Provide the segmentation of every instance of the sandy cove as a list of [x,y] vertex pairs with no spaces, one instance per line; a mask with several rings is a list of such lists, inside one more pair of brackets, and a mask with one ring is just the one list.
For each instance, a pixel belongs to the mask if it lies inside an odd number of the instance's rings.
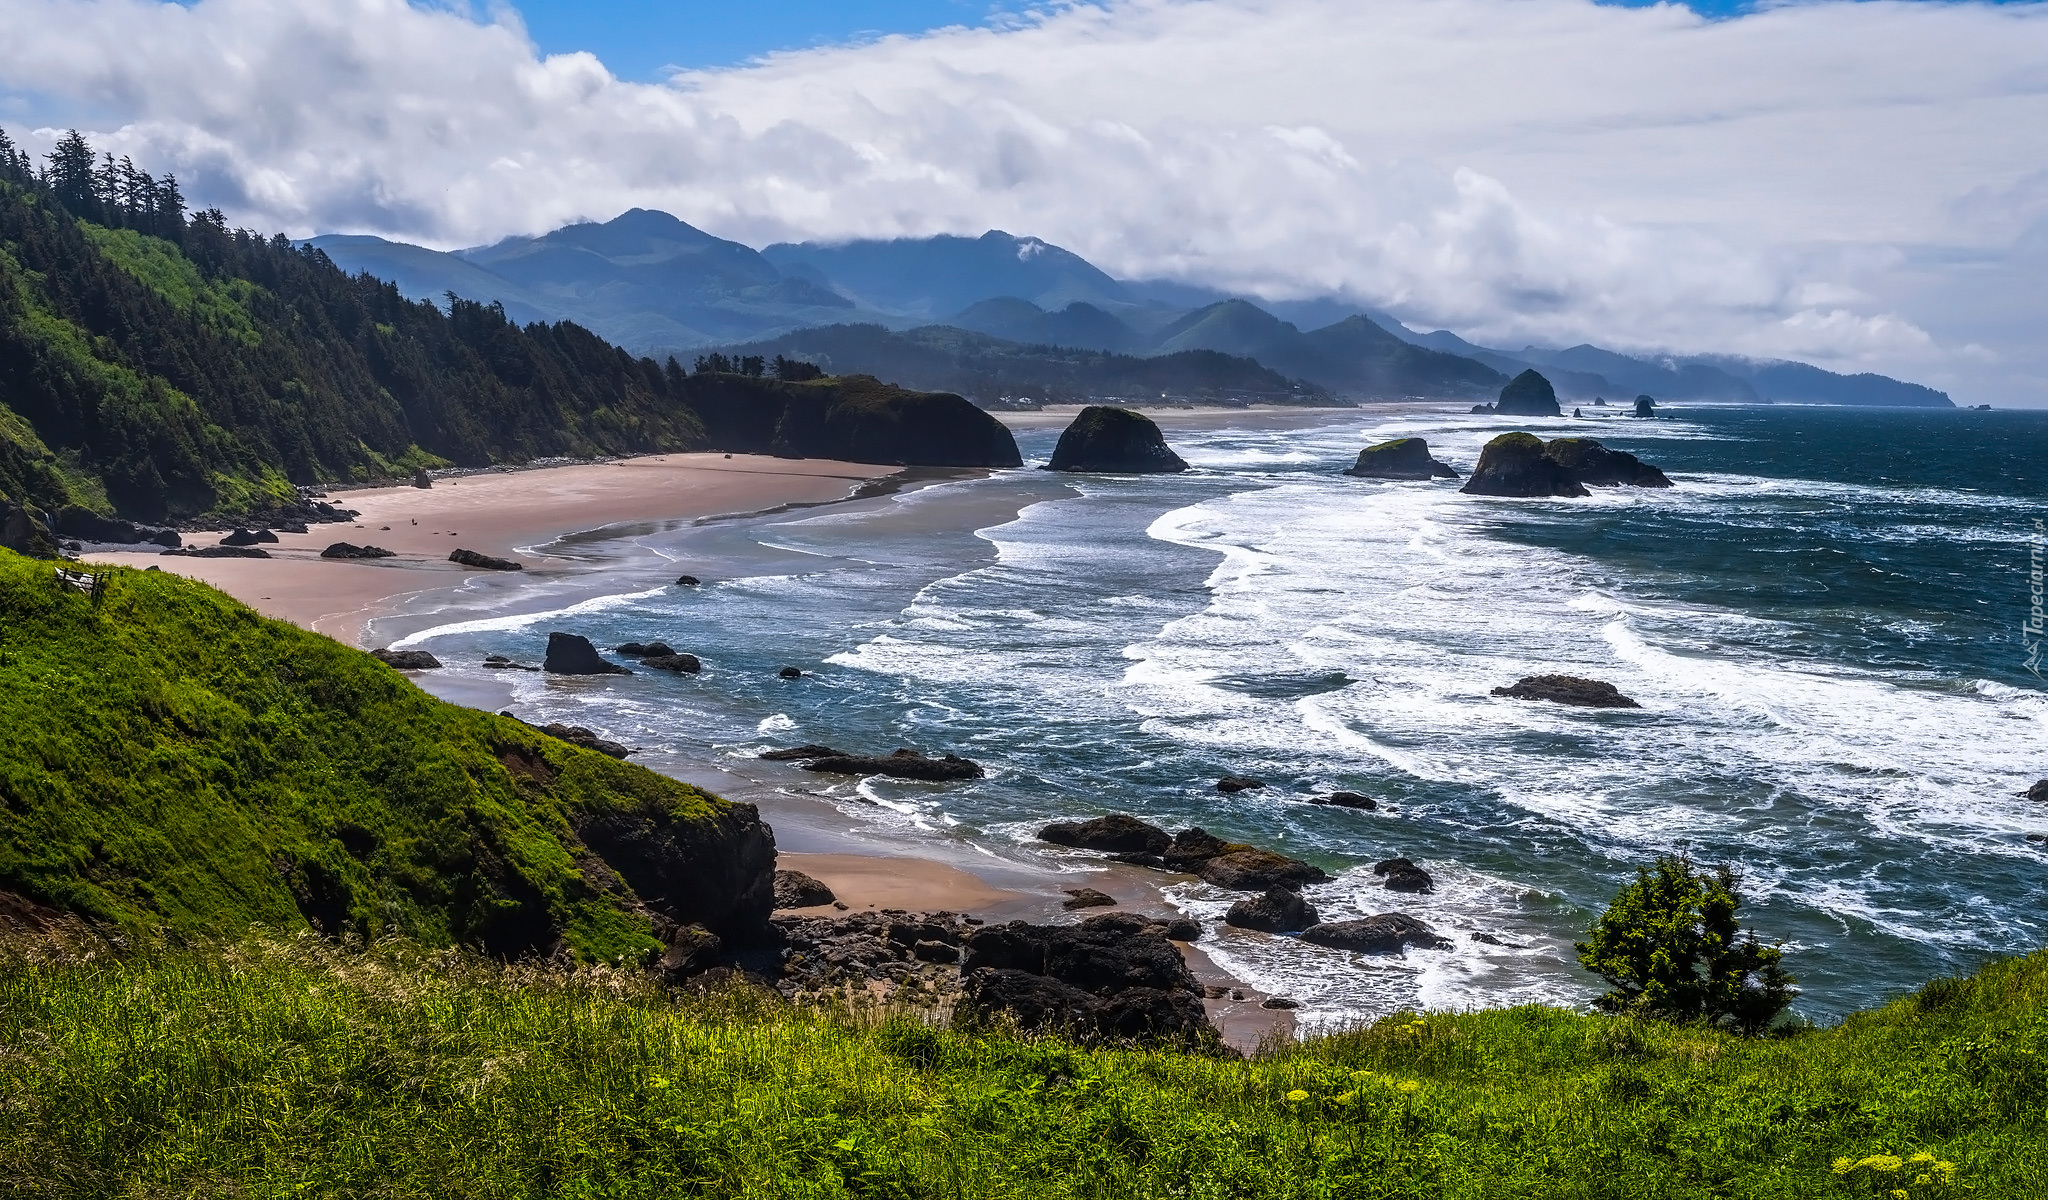
[[[140,568],[153,566],[212,585],[265,614],[355,645],[369,619],[399,611],[413,595],[457,586],[482,572],[447,561],[457,547],[526,562],[530,574],[553,577],[589,569],[579,561],[535,557],[537,550],[563,536],[630,522],[677,521],[842,500],[866,483],[899,473],[901,468],[825,460],[789,460],[762,456],[692,453],[476,474],[438,481],[430,490],[404,486],[334,492],[330,502],[362,514],[353,522],[312,526],[306,534],[280,533],[268,559],[209,559],[123,551],[86,554],[86,560]],[[339,540],[393,550],[391,559],[325,560],[318,554]],[[197,533],[186,544],[211,545],[218,536]]]

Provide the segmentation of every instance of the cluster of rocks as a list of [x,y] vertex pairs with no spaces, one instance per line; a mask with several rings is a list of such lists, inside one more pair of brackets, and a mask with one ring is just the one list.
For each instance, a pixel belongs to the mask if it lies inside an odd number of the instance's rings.
[[448,560],[457,564],[485,570],[506,571],[518,571],[524,569],[524,564],[511,560],[483,554],[471,550],[458,548],[449,554]]
[[346,542],[336,542],[326,547],[319,556],[325,559],[350,560],[367,560],[393,557],[396,553],[387,549],[370,545],[359,546]]
[[1439,478],[1457,479],[1458,472],[1446,464],[1431,457],[1427,440],[1417,437],[1390,440],[1361,450],[1354,466],[1344,471],[1345,475],[1361,478],[1406,481],[1421,481]]
[[[840,916],[777,915],[772,922],[782,948],[778,989],[787,995],[816,994],[881,985],[891,989],[913,984],[941,998],[958,998],[962,947],[980,921],[950,912],[913,914],[897,909],[873,913],[850,913]],[[778,895],[778,907],[811,907],[806,905],[783,905]]]
[[964,994],[957,1010],[971,1019],[1005,1017],[1026,1031],[1049,1030],[1087,1041],[1167,1041],[1213,1048],[1219,1039],[1202,1006],[1204,991],[1169,938],[1167,924],[1120,912],[1097,915],[1073,926],[1035,925],[1019,921],[975,930],[963,941],[961,967]]
[[279,540],[277,534],[268,528],[251,528],[237,527],[219,541],[220,546],[252,546],[262,544],[277,544]]
[[110,545],[154,545],[166,548],[179,548],[182,544],[182,536],[174,529],[102,516],[80,506],[68,505],[59,509],[52,518],[51,527],[55,534],[83,543]]
[[585,636],[552,631],[548,638],[546,654],[542,669],[548,673],[574,675],[631,674],[630,669],[605,659]]
[[891,777],[924,782],[956,782],[981,778],[986,774],[980,763],[949,753],[933,759],[914,749],[901,748],[888,755],[861,755],[818,744],[807,745],[763,752],[759,757],[765,760],[795,762],[804,770],[832,774]]
[[1587,486],[1623,485],[1663,489],[1674,485],[1662,471],[1625,452],[1611,450],[1590,438],[1562,438],[1546,443],[1531,433],[1513,431],[1494,438],[1483,448],[1479,462],[1460,492],[1476,495],[1519,497],[1588,497]]
[[678,652],[664,642],[657,640],[649,643],[627,642],[614,647],[614,653],[640,659],[643,666],[650,668],[692,674],[701,672],[702,662],[697,656]]
[[183,547],[163,550],[162,555],[201,558],[238,558],[267,559],[272,556],[260,546],[219,544],[214,546],[192,547]]
[[1624,695],[1611,683],[1564,675],[1525,676],[1512,685],[1493,688],[1491,695],[1525,700],[1546,701],[1580,707],[1603,708],[1641,708],[1638,702]]

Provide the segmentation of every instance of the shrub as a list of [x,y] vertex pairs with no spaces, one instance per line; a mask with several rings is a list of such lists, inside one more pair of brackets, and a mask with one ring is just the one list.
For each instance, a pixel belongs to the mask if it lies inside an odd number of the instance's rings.
[[1612,989],[1594,1002],[1605,1011],[1671,1020],[1724,1024],[1751,1037],[1765,1031],[1797,994],[1794,978],[1781,969],[1781,948],[1759,944],[1753,931],[1738,931],[1735,914],[1741,903],[1738,876],[1725,863],[1710,873],[1696,867],[1686,855],[1665,855],[1651,867],[1638,868],[1637,879],[1619,893],[1576,950],[1582,965],[1602,976]]

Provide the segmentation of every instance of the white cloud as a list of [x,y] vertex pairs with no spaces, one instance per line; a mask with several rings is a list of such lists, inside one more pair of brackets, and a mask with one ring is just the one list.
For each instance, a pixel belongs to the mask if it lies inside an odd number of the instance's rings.
[[[1712,23],[1681,7],[1614,8],[1577,0],[1127,0],[1060,7],[1029,20],[773,56],[737,70],[679,75],[671,86],[621,83],[587,54],[538,57],[513,16],[484,19],[387,0],[12,0],[0,9],[0,81],[58,122],[88,125],[97,141],[180,176],[239,221],[290,232],[363,231],[454,246],[648,205],[745,242],[1011,229],[1068,246],[1121,275],[1180,277],[1283,297],[1338,291],[1499,342],[1593,340],[1624,347],[1798,355],[1836,367],[1889,370],[1957,388],[1959,399],[2048,398],[2048,355],[2018,332],[2048,322],[2032,271],[1995,269],[2041,219],[2048,166],[2048,6],[1878,2],[1791,4]],[[1974,303],[1998,313],[1989,330],[1951,328],[1958,277],[1931,263],[1969,259]]]

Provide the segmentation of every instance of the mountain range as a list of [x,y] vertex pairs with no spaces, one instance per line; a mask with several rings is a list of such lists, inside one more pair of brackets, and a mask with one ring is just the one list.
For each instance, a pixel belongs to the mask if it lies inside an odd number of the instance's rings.
[[[1727,356],[1645,357],[1586,346],[1510,350],[1478,345],[1444,329],[1418,333],[1390,315],[1331,298],[1273,303],[1173,282],[1118,280],[1078,255],[1037,238],[992,231],[980,235],[771,245],[759,250],[708,234],[666,213],[636,208],[606,223],[583,223],[466,250],[442,251],[360,235],[326,235],[309,241],[342,268],[392,281],[411,299],[496,301],[515,322],[574,320],[635,354],[688,359],[705,350],[815,354],[830,371],[866,371],[913,386],[954,388],[984,403],[1032,386],[1071,397],[1152,395],[1149,388],[1192,399],[1309,401],[1482,397],[1530,366],[1544,372],[1567,402],[1650,394],[1661,400],[1742,403],[1778,402],[1947,407],[1950,399],[1934,389],[1877,375],[1841,375],[1801,363]],[[1197,351],[1209,354],[1147,370],[1121,360],[1166,358]]]

